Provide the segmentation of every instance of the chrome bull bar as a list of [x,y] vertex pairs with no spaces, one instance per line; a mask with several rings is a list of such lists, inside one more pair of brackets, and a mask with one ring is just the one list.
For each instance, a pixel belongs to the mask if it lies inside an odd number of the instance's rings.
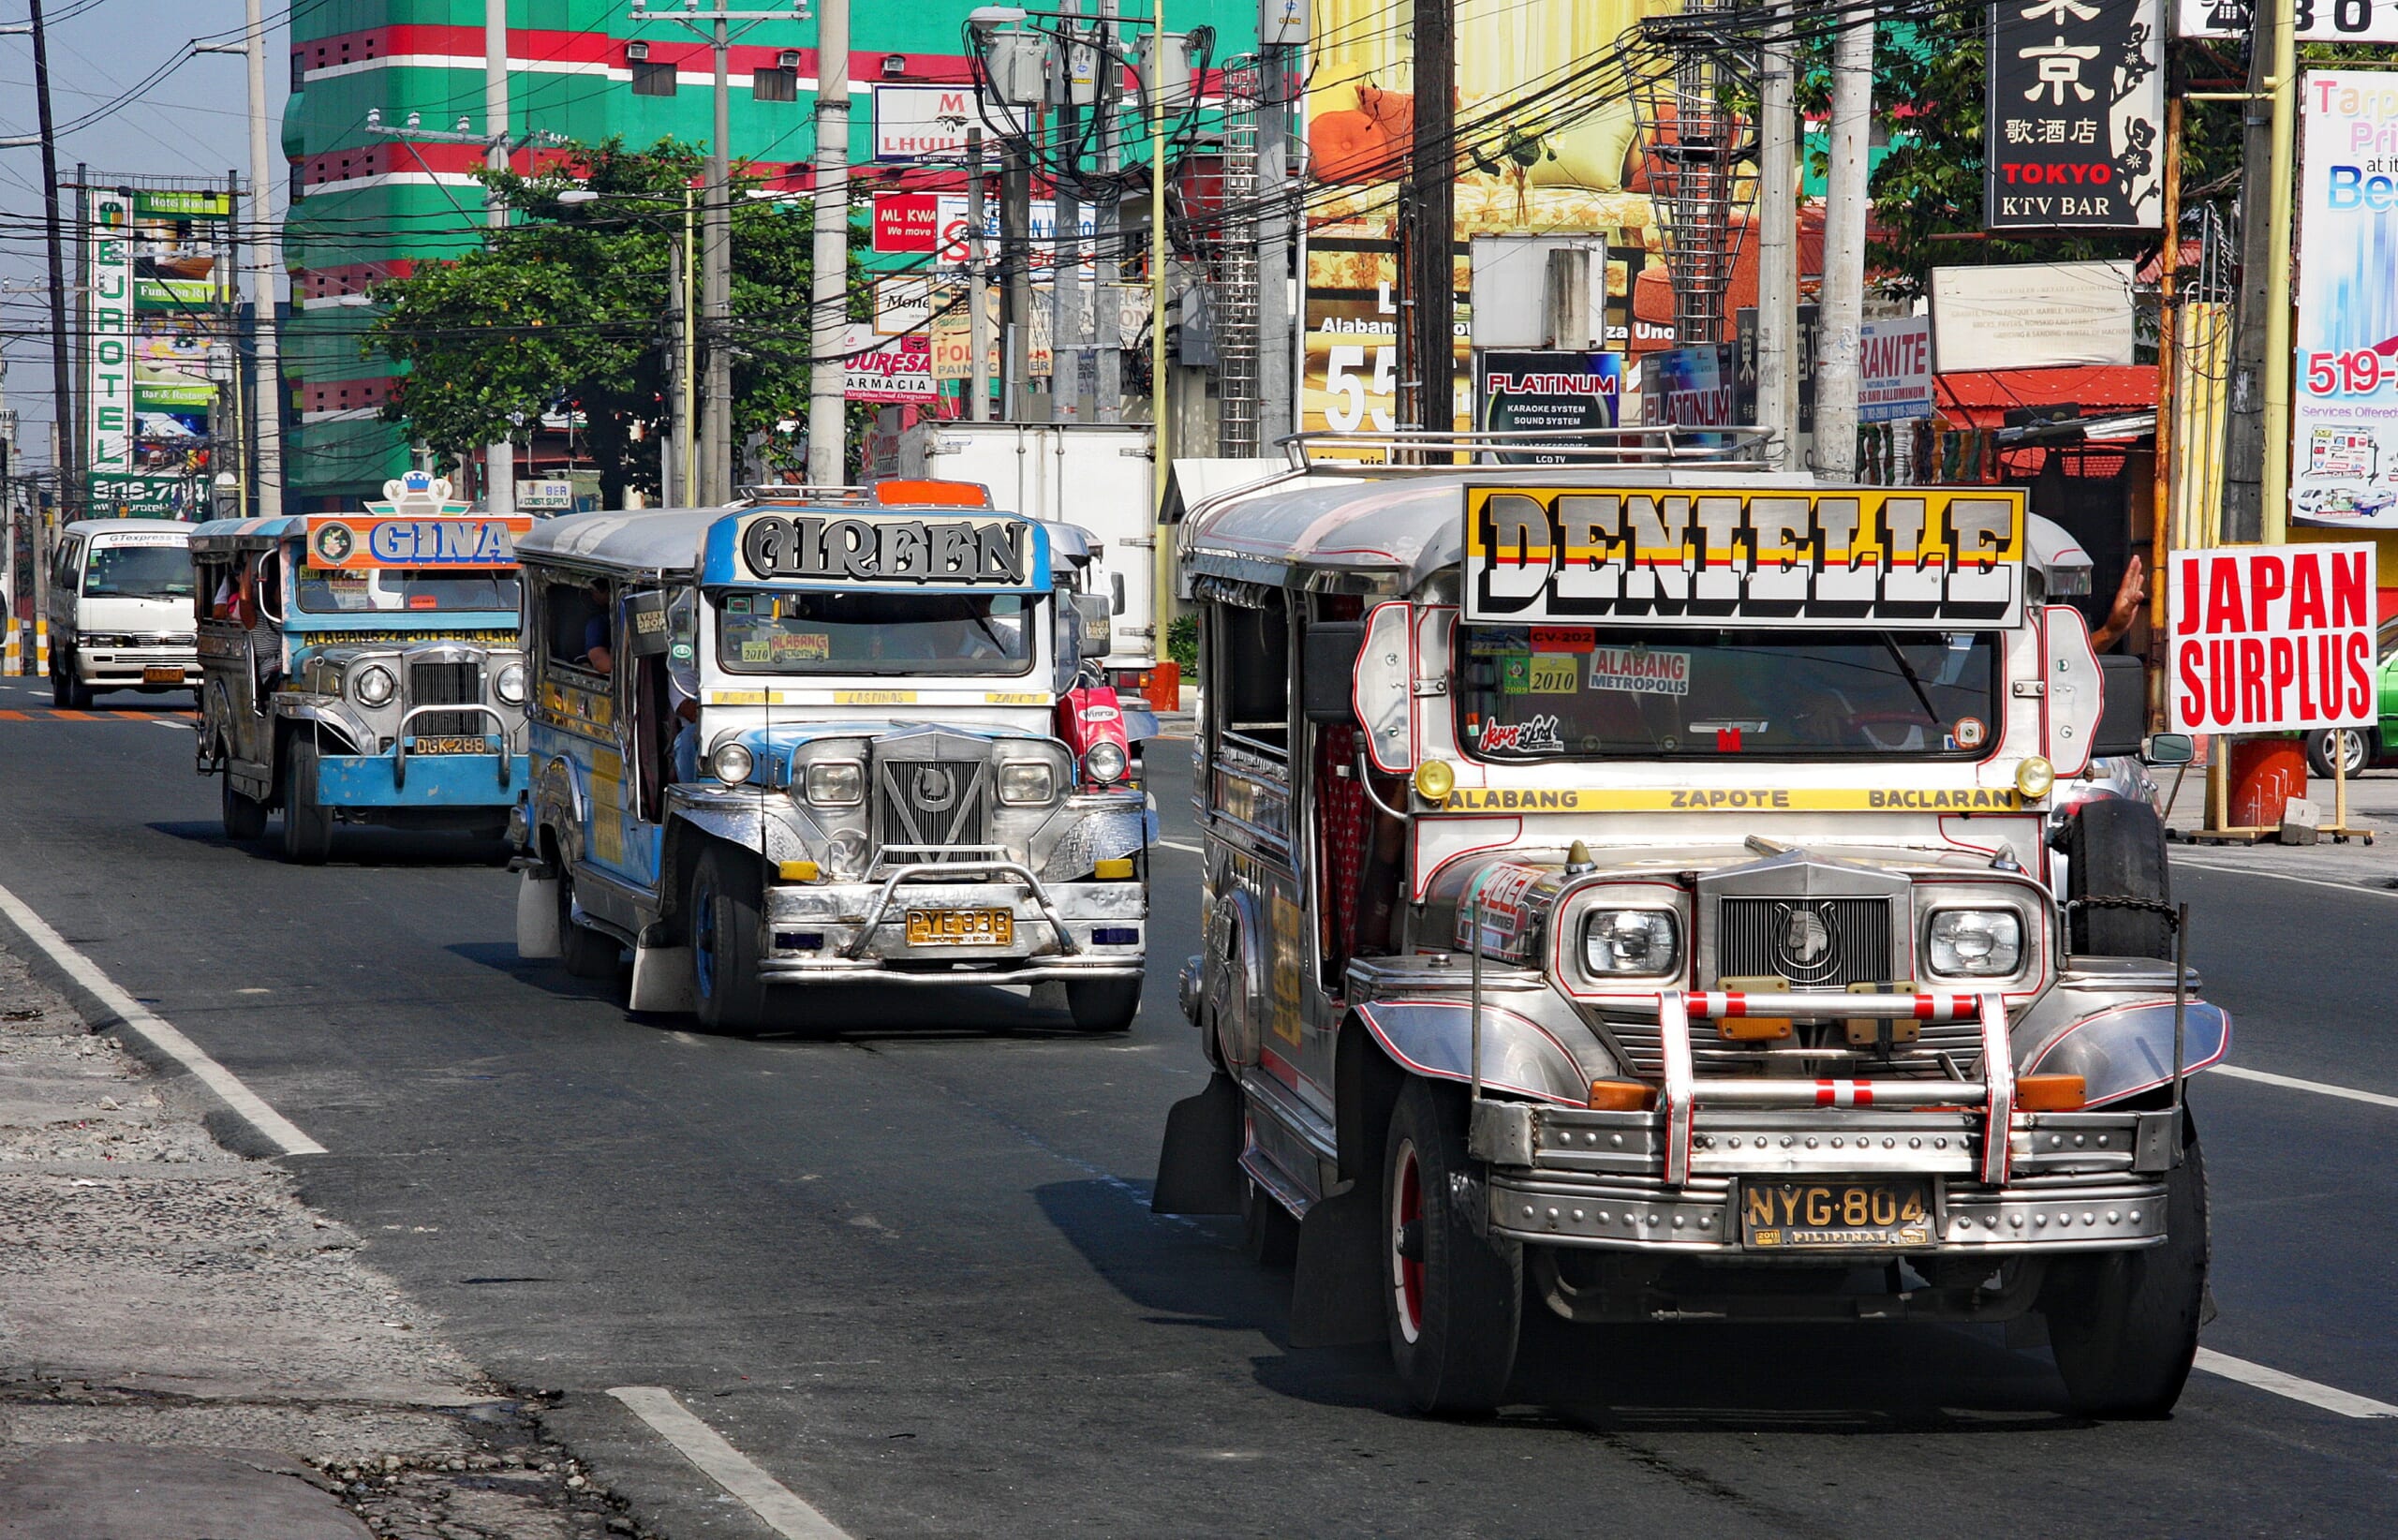
[[511,785],[512,754],[507,719],[497,709],[486,703],[429,703],[404,711],[394,736],[393,760],[393,784],[395,789],[404,787],[408,752],[413,740],[408,725],[418,717],[432,713],[474,713],[489,718],[495,725],[494,736],[497,744],[497,784],[504,791]]
[[972,860],[910,863],[894,869],[884,881],[871,908],[854,937],[841,951],[841,957],[851,961],[860,957],[887,915],[897,888],[904,881],[937,881],[972,873],[1011,875],[1022,881],[1044,919],[1052,928],[1065,955],[1077,955],[1081,951],[1042,883],[1024,865],[1012,859],[976,858]]
[[[1829,1107],[1981,1104],[1986,1118],[1980,1180],[2000,1187],[2008,1179],[2015,1088],[2011,1044],[2004,999],[2000,994],[1941,991],[1911,994],[1819,994],[1664,991],[1657,998],[1664,1072],[1663,1099],[1665,1116],[1665,1182],[1678,1188],[1689,1180],[1694,1112],[1697,1103],[1749,1107]],[[1981,1081],[1936,1081],[1769,1078],[1695,1079],[1693,1068],[1690,1022],[1743,1016],[1840,1017],[1950,1021],[1979,1018],[1983,1066]]]

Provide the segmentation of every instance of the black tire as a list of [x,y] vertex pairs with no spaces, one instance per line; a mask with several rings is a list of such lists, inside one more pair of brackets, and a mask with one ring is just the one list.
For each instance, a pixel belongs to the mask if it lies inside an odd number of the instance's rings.
[[262,837],[266,830],[268,811],[265,804],[238,791],[229,771],[220,773],[220,804],[223,824],[228,839],[239,842],[254,841]]
[[318,791],[319,751],[314,741],[300,737],[287,746],[282,803],[281,853],[288,863],[307,866],[322,865],[328,860],[332,847],[333,822],[331,811],[320,803]]
[[[2161,905],[2170,902],[2170,879],[2163,824],[2147,802],[2109,796],[2085,803],[2072,815],[2066,837],[2068,898],[2139,899]],[[2174,952],[2169,916],[2161,910],[2104,907],[2077,903],[2069,910],[2068,946],[2072,953],[2084,955],[2170,958]]]
[[[1385,1316],[1395,1367],[1415,1406],[1434,1415],[1479,1415],[1495,1410],[1505,1393],[1517,1352],[1523,1293],[1521,1247],[1478,1234],[1458,1202],[1456,1177],[1472,1170],[1465,1141],[1463,1098],[1414,1077],[1399,1097],[1386,1135],[1382,1198]],[[1487,1191],[1480,1181],[1468,1181],[1461,1190],[1477,1195]]]
[[68,708],[72,700],[72,693],[67,672],[71,666],[64,650],[54,648],[52,653],[49,676],[53,708]]
[[2338,740],[2347,761],[2346,775],[2352,778],[2372,763],[2375,746],[2364,730],[2350,728],[2320,731],[2305,734],[2304,747],[2311,773],[2317,777],[2330,778],[2335,775],[2333,742]]
[[1143,980],[1135,977],[1127,979],[1101,979],[1067,982],[1064,985],[1068,1008],[1076,1029],[1088,1033],[1118,1032],[1129,1029],[1138,1013]]
[[1298,1222],[1284,1207],[1244,1172],[1240,1174],[1243,1250],[1252,1262],[1267,1267],[1288,1268],[1295,1262],[1298,1239]]
[[2038,1305],[2047,1319],[2054,1356],[2075,1409],[2088,1417],[2156,1419],[2171,1413],[2192,1368],[2203,1314],[2210,1253],[2207,1190],[2202,1158],[2194,1127],[2185,1120],[2183,1163],[2166,1177],[2166,1241],[2159,1248],[2054,1260]]
[[689,922],[697,1017],[703,1027],[714,1031],[742,1033],[759,1030],[765,1023],[767,988],[760,977],[762,897],[758,854],[714,842],[702,855],[693,877],[687,911]]
[[615,938],[575,921],[572,876],[561,859],[555,888],[558,914],[558,940],[561,964],[570,976],[585,979],[613,979],[618,970],[623,949]]

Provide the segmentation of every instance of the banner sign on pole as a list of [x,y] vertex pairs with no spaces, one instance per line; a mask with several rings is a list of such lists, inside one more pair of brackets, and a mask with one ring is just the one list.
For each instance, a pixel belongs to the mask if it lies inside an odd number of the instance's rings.
[[2170,565],[2169,710],[2173,731],[2194,733],[2246,733],[2370,726],[2376,722],[2376,561],[2373,544],[2308,544],[2175,553]]
[[85,463],[89,475],[121,477],[134,471],[133,320],[134,261],[129,196],[118,191],[93,187],[86,192],[86,273]]
[[1861,422],[1873,423],[1928,418],[1933,415],[1931,318],[1927,316],[1863,323],[1859,337],[1858,418]]
[[2301,76],[2304,162],[2300,191],[2295,383],[2291,426],[2290,519],[2303,525],[2360,528],[2398,528],[2398,295],[2391,283],[2391,254],[2398,239],[2398,154],[2386,146],[2398,130],[2398,81],[2384,72],[2309,71]]
[[844,362],[844,398],[850,401],[925,403],[939,398],[940,389],[932,372],[932,351],[929,338],[920,333],[893,338],[879,336],[869,323],[853,323],[847,327]]
[[2163,37],[2158,0],[2001,0],[1990,9],[1986,127],[1986,227],[1991,230],[2062,233],[2094,230],[2148,230],[2161,228],[2164,96]]
[[[2398,0],[2297,0],[2295,37],[2302,42],[2398,44]],[[2251,0],[2177,0],[2175,37],[2186,38],[2204,37],[2246,38],[2254,28],[2254,9]]]
[[[1491,349],[1478,353],[1478,427],[1487,432],[1608,430],[1618,426],[1623,371],[1622,355],[1606,352]],[[1505,464],[1559,464],[1571,458],[1551,450],[1532,447],[1493,454],[1491,459]],[[1560,441],[1560,447],[1591,448],[1603,441],[1595,438]]]

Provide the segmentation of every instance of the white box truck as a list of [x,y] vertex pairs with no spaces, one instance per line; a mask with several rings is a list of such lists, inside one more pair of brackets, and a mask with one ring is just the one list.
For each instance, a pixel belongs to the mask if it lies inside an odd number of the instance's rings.
[[902,433],[897,458],[897,476],[978,482],[987,487],[997,507],[1023,515],[1080,525],[1101,541],[1093,589],[1115,599],[1114,645],[1104,660],[1112,681],[1128,685],[1127,675],[1154,668],[1157,660],[1155,583],[1156,491],[1153,430],[1147,424],[1058,424],[951,421],[919,422]]

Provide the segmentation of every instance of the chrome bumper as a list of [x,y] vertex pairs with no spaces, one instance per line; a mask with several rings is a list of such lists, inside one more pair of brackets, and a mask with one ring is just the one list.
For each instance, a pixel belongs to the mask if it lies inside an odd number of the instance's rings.
[[[1146,968],[1147,891],[1140,881],[1041,882],[1014,862],[993,862],[964,869],[999,881],[958,881],[959,866],[904,866],[879,882],[773,885],[765,895],[768,944],[761,975],[770,982],[855,980],[920,983],[984,982],[1015,984],[1140,976]],[[905,920],[910,910],[999,910],[1011,915],[1012,940],[1001,945],[910,942]]]

